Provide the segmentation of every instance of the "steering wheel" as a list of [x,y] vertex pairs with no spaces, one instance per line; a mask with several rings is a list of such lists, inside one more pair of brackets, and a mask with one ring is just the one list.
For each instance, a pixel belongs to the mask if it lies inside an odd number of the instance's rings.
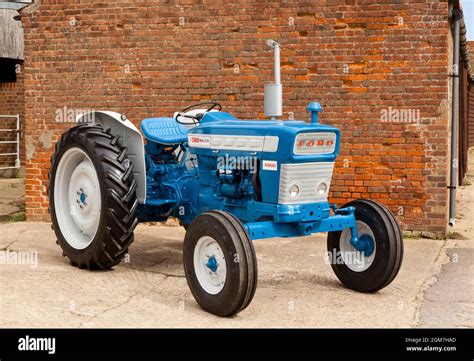
[[[200,121],[207,112],[209,112],[215,108],[219,111],[222,109],[222,106],[218,103],[214,101],[206,101],[191,105],[183,109],[175,115],[175,121],[180,124],[187,125],[188,123],[183,122],[179,120],[180,117],[192,119],[194,124],[198,125]],[[190,115],[185,113],[196,108],[203,108],[204,105],[205,110],[203,113],[199,113],[195,115]]]

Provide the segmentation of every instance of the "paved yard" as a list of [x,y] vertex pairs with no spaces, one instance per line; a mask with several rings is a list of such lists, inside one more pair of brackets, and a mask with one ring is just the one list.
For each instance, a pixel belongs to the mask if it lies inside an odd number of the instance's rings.
[[25,190],[23,178],[0,178],[0,221],[19,220],[24,220],[24,194]]
[[130,259],[110,271],[92,272],[71,267],[61,253],[49,224],[28,222],[0,223],[0,327],[474,327],[474,271],[473,267],[474,245],[474,184],[460,189],[459,220],[455,230],[460,234],[456,238],[444,241],[425,239],[406,239],[404,263],[398,277],[390,286],[375,294],[362,294],[343,288],[324,259],[325,235],[296,239],[275,239],[256,242],[259,267],[259,285],[253,302],[246,310],[233,318],[223,319],[206,313],[197,306],[187,286],[182,267],[182,243],[184,232],[183,228],[157,225],[140,225],[136,231],[136,239],[130,250]]
[[184,232],[180,227],[139,226],[136,232],[136,240],[130,250],[130,262],[122,264],[111,271],[94,272],[73,268],[63,256],[48,223],[21,223],[2,225],[0,248],[15,252],[22,252],[27,262],[27,252],[38,252],[37,266],[33,256],[29,265],[2,265],[0,277],[0,325],[11,327],[33,326],[38,327],[210,327],[373,327],[407,327],[417,325],[424,293],[431,277],[448,258],[444,254],[446,242],[423,239],[407,240],[405,261],[402,270],[391,286],[376,294],[370,295],[353,292],[342,287],[324,260],[325,236],[288,240],[279,239],[256,242],[260,273],[257,293],[249,308],[233,319],[221,319],[203,312],[194,301],[184,278],[181,251]]
[[[406,252],[403,266],[396,280],[387,288],[376,294],[361,294],[343,288],[324,261],[325,237],[319,236],[303,239],[285,240],[279,239],[256,242],[259,264],[259,285],[253,302],[248,309],[232,319],[221,319],[203,312],[194,301],[187,286],[182,269],[181,250],[184,233],[181,228],[143,225],[139,226],[135,243],[130,250],[130,262],[121,264],[112,271],[94,272],[73,268],[62,255],[48,223],[20,223],[2,224],[0,247],[6,255],[22,255],[21,265],[0,265],[0,327],[275,327],[358,327],[473,326],[472,241],[436,241],[425,239],[406,239]],[[454,253],[458,253],[458,263],[448,261],[447,249],[452,259]]]

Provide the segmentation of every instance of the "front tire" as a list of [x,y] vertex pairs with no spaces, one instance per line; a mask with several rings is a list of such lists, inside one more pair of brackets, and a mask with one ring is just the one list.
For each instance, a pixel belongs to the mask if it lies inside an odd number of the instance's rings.
[[134,238],[133,231],[138,222],[137,213],[138,201],[136,195],[137,183],[133,175],[133,165],[127,157],[127,149],[119,144],[119,137],[111,135],[110,130],[106,131],[99,125],[82,124],[68,130],[57,144],[51,161],[49,197],[52,226],[64,255],[70,259],[71,264],[80,268],[95,269],[108,269],[119,263],[126,253]]
[[203,309],[213,314],[223,317],[235,315],[245,309],[250,303],[255,293],[257,282],[257,262],[253,245],[243,225],[239,220],[230,214],[222,211],[211,211],[196,217],[190,225],[185,236],[183,254],[184,268],[188,284],[195,299]]
[[328,233],[327,249],[332,268],[339,280],[348,288],[361,292],[375,292],[389,285],[397,275],[402,263],[403,253],[403,237],[399,226],[393,214],[385,207],[371,200],[355,200],[342,207],[355,207],[355,216],[357,224],[359,239],[363,239],[369,244],[366,251],[358,252],[350,243],[351,233],[349,228],[342,231]]

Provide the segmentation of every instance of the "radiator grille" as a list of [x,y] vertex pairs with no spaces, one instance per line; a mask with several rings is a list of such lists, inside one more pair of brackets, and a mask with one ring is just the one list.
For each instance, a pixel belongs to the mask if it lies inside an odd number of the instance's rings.
[[[310,163],[281,164],[278,204],[300,204],[327,201],[328,194],[334,166],[334,162],[314,162]],[[296,183],[300,188],[300,192],[298,196],[294,198],[290,197],[289,191],[291,186]],[[323,181],[327,184],[327,191],[322,195],[317,192],[317,186]]]

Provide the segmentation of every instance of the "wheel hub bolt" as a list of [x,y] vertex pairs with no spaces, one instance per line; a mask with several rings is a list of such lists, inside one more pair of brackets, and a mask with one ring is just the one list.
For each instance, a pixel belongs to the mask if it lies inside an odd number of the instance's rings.
[[215,257],[213,255],[211,258],[210,256],[206,265],[211,271],[212,272],[216,272],[218,267],[218,263]]

